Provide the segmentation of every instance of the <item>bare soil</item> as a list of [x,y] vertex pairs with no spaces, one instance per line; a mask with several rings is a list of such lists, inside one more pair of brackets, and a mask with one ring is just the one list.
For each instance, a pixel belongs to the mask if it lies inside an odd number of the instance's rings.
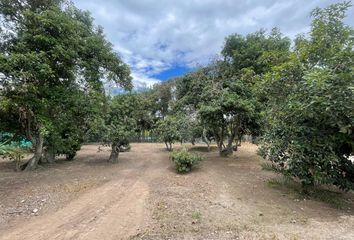
[[205,152],[206,146],[193,147],[195,151],[205,156],[205,160],[189,174],[181,175],[177,174],[168,158],[169,153],[165,150],[163,144],[133,144],[130,152],[121,153],[118,164],[107,163],[110,151],[97,152],[97,146],[85,145],[73,162],[59,161],[55,164],[45,166],[33,172],[13,172],[13,163],[0,159],[0,239],[8,240],[25,239],[116,239],[343,239],[354,239],[354,193],[340,193],[341,204],[339,209],[327,203],[298,195],[286,189],[272,187],[269,181],[279,177],[275,173],[262,170],[260,165],[264,161],[256,155],[257,146],[245,142],[231,158],[219,158],[217,152]]

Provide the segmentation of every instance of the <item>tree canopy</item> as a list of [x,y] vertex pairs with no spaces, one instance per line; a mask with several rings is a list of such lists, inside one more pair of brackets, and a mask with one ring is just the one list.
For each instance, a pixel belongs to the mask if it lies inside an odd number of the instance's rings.
[[[103,78],[113,81],[123,87],[131,88],[131,81],[129,68],[112,49],[112,45],[105,39],[101,27],[94,26],[93,21],[88,12],[84,12],[77,9],[71,4],[65,4],[61,1],[3,1],[0,13],[5,20],[1,32],[1,39],[0,68],[3,76],[0,81],[1,89],[1,101],[11,105],[2,109],[12,111],[9,115],[17,115],[19,120],[17,129],[32,142],[35,149],[35,156],[26,164],[26,169],[33,169],[43,157],[43,146],[58,147],[59,140],[65,139],[66,143],[74,140],[73,145],[80,145],[87,119],[100,112],[95,110],[104,98]],[[72,129],[81,129],[73,133]]]
[[307,36],[300,36],[296,41],[295,50],[289,60],[273,69],[263,81],[268,95],[268,106],[266,111],[267,125],[264,144],[262,148],[262,155],[275,163],[286,174],[300,179],[304,185],[319,183],[334,184],[345,190],[354,189],[354,166],[348,157],[353,154],[354,144],[354,114],[353,110],[354,102],[353,82],[354,76],[354,29],[344,24],[343,19],[349,3],[342,3],[329,6],[324,9],[316,9],[312,12],[313,20],[311,31]]

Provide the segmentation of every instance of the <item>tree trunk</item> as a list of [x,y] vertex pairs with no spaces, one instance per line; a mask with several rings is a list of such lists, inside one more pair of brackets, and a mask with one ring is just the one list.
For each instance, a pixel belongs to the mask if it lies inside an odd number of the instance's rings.
[[232,155],[233,151],[232,145],[231,147],[227,146],[227,147],[223,149],[220,151],[219,150],[219,155],[222,157],[227,157],[231,155]]
[[[239,130],[239,126],[235,126],[237,127],[233,127],[230,131],[231,133],[228,139],[227,145],[225,146],[222,140],[222,145],[219,149],[219,152],[220,156],[225,157],[226,157],[233,154],[233,143],[236,135],[237,136],[238,136]],[[237,144],[236,145],[237,147]],[[237,148],[236,149],[237,151]]]
[[142,142],[146,142],[146,133],[144,128],[142,131]]
[[217,140],[217,145],[219,152],[220,157],[222,155],[223,147],[223,142],[219,140],[218,142]]
[[54,148],[55,147],[49,146],[48,147],[45,152],[44,154],[44,158],[41,159],[41,161],[43,160],[48,163],[54,163],[55,161],[56,152]]
[[114,143],[112,144],[112,148],[110,156],[108,161],[112,163],[116,163],[118,162],[119,152],[120,151],[119,148],[118,144]]
[[38,133],[37,137],[36,135],[33,142],[35,149],[35,151],[33,157],[26,163],[22,166],[22,169],[27,171],[36,169],[38,167],[38,163],[42,157],[43,151],[43,147],[44,137],[40,134],[42,133]]
[[210,144],[208,140],[206,130],[204,129],[203,128],[202,141],[207,144],[208,152],[210,152]]
[[73,161],[76,155],[76,152],[72,151],[74,152],[71,152],[67,154],[66,155],[66,161]]
[[166,148],[168,151],[172,151],[172,143],[170,142],[165,142]]
[[169,146],[169,151],[172,151],[172,143],[170,141]]

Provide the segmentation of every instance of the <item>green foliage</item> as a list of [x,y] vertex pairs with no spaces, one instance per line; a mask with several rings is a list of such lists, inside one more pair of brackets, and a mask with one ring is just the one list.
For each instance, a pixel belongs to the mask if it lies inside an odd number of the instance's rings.
[[[243,134],[260,135],[261,114],[260,116],[262,105],[257,96],[260,81],[264,74],[274,66],[283,62],[287,59],[289,54],[290,40],[283,37],[277,29],[273,29],[269,35],[262,31],[257,32],[244,37],[237,34],[229,36],[222,51],[223,60],[217,60],[207,66],[176,80],[177,95],[177,100],[176,106],[180,109],[191,109],[196,112],[204,132],[212,133],[212,137],[217,143],[221,155],[228,155],[232,153],[232,146],[235,139],[240,139]],[[226,139],[228,144],[223,144]]]
[[171,160],[175,165],[176,170],[180,173],[186,173],[191,171],[193,166],[203,160],[204,159],[200,156],[196,154],[194,154],[190,152],[185,148],[180,149],[182,150],[173,151],[170,155],[170,158]]
[[24,156],[24,154],[28,153],[28,149],[20,146],[20,144],[17,144],[13,143],[9,144],[8,142],[0,142],[0,157],[9,159],[15,162],[16,164],[16,170],[19,169],[20,162],[21,160]]
[[170,110],[170,104],[172,100],[172,90],[173,82],[169,81],[162,84],[158,84],[154,85],[152,90],[151,93],[151,99],[153,102],[153,111],[152,113],[160,118],[162,118],[166,117]]
[[194,211],[191,216],[194,221],[199,222],[202,220],[202,216],[201,212],[197,211]]
[[138,105],[138,99],[136,95],[128,93],[115,96],[109,102],[109,111],[107,115],[106,122],[104,128],[103,142],[110,144],[115,144],[121,146],[129,144],[129,140],[134,137],[136,133],[137,123],[137,119],[136,117],[138,113],[136,106]]
[[161,140],[166,144],[167,150],[172,150],[172,144],[180,139],[180,136],[178,130],[178,124],[177,119],[173,116],[167,116],[166,118],[157,122],[155,130]]
[[344,197],[342,192],[338,192],[318,186],[308,186],[305,188],[300,184],[292,179],[288,177],[282,177],[278,178],[270,179],[267,183],[269,187],[282,191],[288,194],[296,199],[309,199],[326,203],[327,204],[332,207],[340,209],[344,209],[347,203]]
[[[0,55],[0,68],[3,75],[0,81],[0,112],[6,116],[1,116],[1,120],[6,120],[0,126],[4,130],[24,136],[32,142],[37,155],[41,154],[43,148],[49,148],[56,152],[73,154],[82,144],[85,134],[91,126],[91,122],[98,122],[94,119],[101,118],[105,113],[105,94],[102,79],[108,79],[125,88],[131,88],[131,80],[129,68],[112,49],[112,45],[106,40],[101,27],[96,27],[90,14],[75,8],[72,4],[55,0],[31,1],[24,0],[22,1],[1,1],[0,7],[0,13],[3,20],[0,25],[1,29],[10,30],[1,32]],[[42,157],[38,156],[34,158],[36,162]],[[36,163],[30,165],[30,167],[35,167]]]
[[7,144],[4,142],[5,143],[0,143],[0,156],[8,158],[12,158],[17,155],[21,151],[20,148],[12,145]]
[[278,166],[272,163],[263,163],[261,164],[262,170],[271,171],[279,173],[281,173],[281,171],[278,167]]
[[303,185],[326,184],[333,184],[345,190],[354,189],[354,166],[348,157],[354,153],[354,84],[353,80],[354,74],[354,29],[344,24],[343,19],[349,3],[339,3],[324,9],[316,9],[313,13],[314,20],[309,36],[297,39],[295,52],[287,62],[273,69],[265,79],[264,86],[272,91],[267,91],[268,97],[268,107],[265,113],[267,127],[261,152],[263,157],[267,158],[276,164],[287,175],[300,179]]
[[[238,34],[231,35],[227,37],[222,53],[223,56],[231,60],[233,70],[237,75],[241,71],[247,70],[252,71],[257,75],[268,72],[272,66],[275,66],[285,61],[288,55],[291,42],[289,38],[283,37],[278,28],[273,28],[269,35],[263,30],[250,34],[245,37]],[[252,78],[248,78],[248,82],[252,82]]]

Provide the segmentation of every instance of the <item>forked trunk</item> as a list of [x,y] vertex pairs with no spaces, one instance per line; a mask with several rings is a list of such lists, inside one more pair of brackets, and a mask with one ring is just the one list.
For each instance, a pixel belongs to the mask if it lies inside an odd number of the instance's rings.
[[168,151],[172,151],[172,143],[170,142],[165,142],[166,148]]
[[[219,152],[220,156],[225,157],[232,155],[234,150],[233,149],[233,143],[236,135],[237,136],[238,136],[239,130],[239,126],[234,127],[236,128],[231,129],[231,133],[228,139],[227,145],[225,146],[222,140],[219,147]],[[236,152],[237,150],[237,143],[236,145]]]
[[118,144],[114,144],[116,143],[112,144],[112,148],[110,156],[108,161],[112,163],[117,163],[118,161],[119,154],[120,150]]
[[207,144],[208,152],[210,151],[210,143],[206,135],[207,134],[205,129],[203,129],[202,140],[203,142]]
[[228,146],[224,148],[220,151],[219,149],[219,155],[222,157],[227,157],[233,154],[233,148],[232,146],[230,147]]
[[35,142],[34,140],[33,142],[35,149],[33,157],[26,163],[21,167],[22,169],[27,171],[36,169],[38,167],[38,163],[42,157],[43,151],[43,143],[44,139],[42,135],[39,132],[38,134],[35,138]]

